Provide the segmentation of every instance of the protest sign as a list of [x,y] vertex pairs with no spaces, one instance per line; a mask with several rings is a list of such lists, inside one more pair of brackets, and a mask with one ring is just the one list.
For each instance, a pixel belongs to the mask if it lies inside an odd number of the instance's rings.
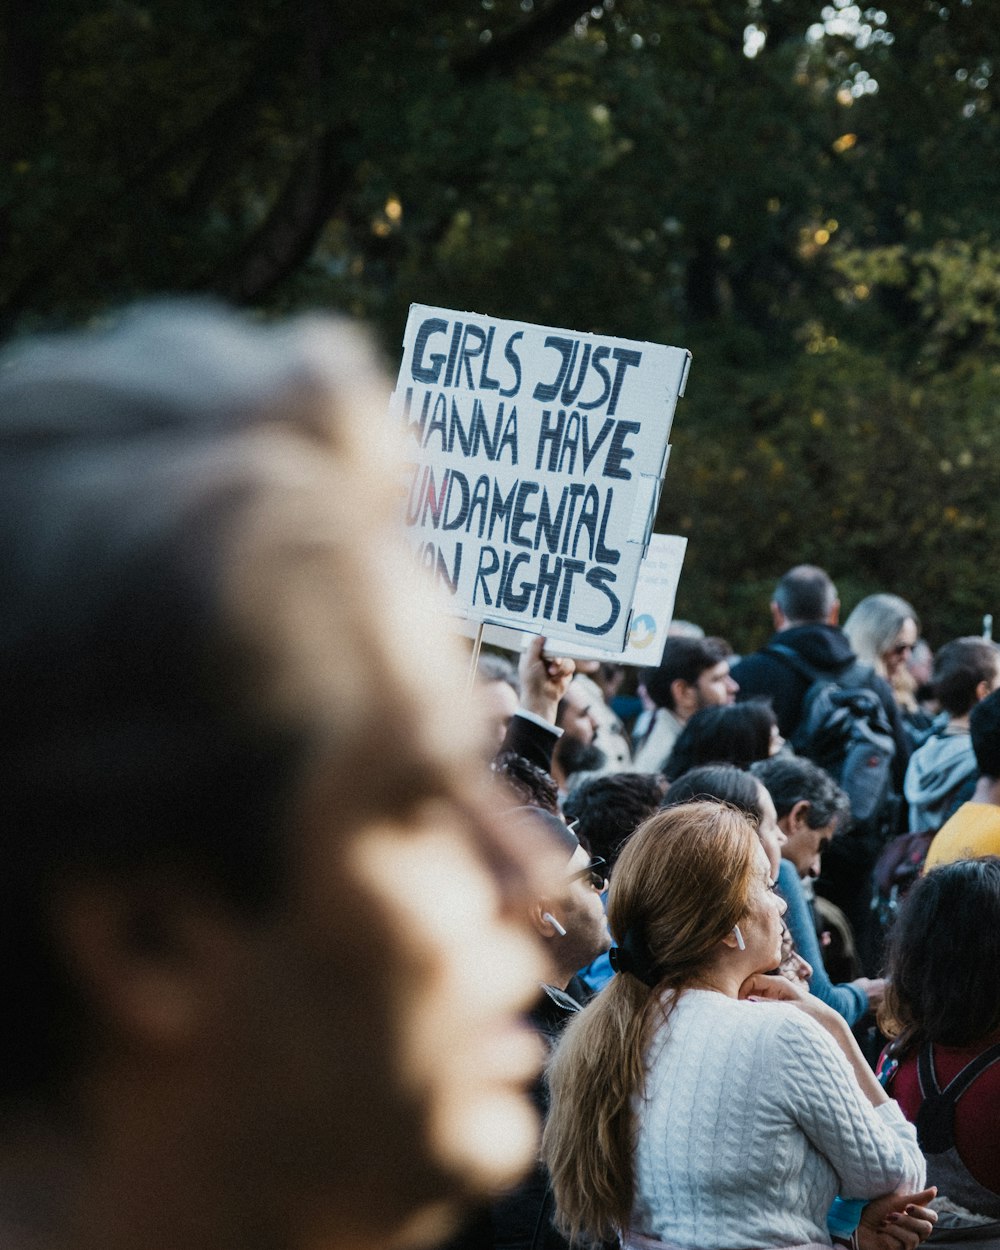
[[669,432],[677,398],[682,394],[691,356],[686,350],[414,304],[410,311],[392,410],[407,438],[406,522],[420,562],[446,587],[456,616],[585,643],[591,652],[618,653],[625,647],[639,567],[648,542],[667,460]]
[[[671,621],[687,540],[682,536],[653,534],[640,568],[626,648],[618,654],[599,654],[601,660],[641,667],[657,667],[661,660]],[[518,652],[524,649],[532,635],[511,628],[491,625],[485,627],[481,642]],[[566,642],[549,647],[550,652],[579,659],[598,658],[593,648]],[[474,637],[477,627],[474,622],[463,622],[459,631],[469,638]]]
[[684,537],[653,534],[648,550],[641,564],[626,647],[622,653],[614,658],[617,662],[644,667],[655,667],[660,663],[673,613],[676,594],[687,543]]

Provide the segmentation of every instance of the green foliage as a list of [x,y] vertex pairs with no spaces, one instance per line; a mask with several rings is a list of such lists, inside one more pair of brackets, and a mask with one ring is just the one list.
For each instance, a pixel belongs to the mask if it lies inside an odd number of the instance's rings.
[[828,565],[847,605],[873,590],[895,590],[913,599],[934,642],[971,629],[992,605],[988,537],[997,524],[998,254],[1000,25],[986,0],[944,5],[887,0],[884,8],[814,0],[481,0],[350,5],[333,0],[146,0],[59,0],[8,8],[0,24],[0,334],[83,319],[136,294],[165,291],[211,292],[272,314],[319,304],[371,320],[393,356],[412,300],[689,346],[695,353],[687,397],[679,408],[659,527],[689,534],[690,544],[677,610],[749,647],[767,631],[766,602],[779,573],[800,559]]
[[845,302],[884,298],[888,293],[904,299],[910,308],[901,342],[918,357],[914,362],[915,371],[935,371],[963,360],[990,358],[1000,346],[1000,248],[985,240],[942,239],[927,247],[909,248],[903,244],[866,250],[847,250],[836,258],[835,268],[848,282],[842,297]]
[[[795,562],[816,562],[828,569],[838,585],[846,611],[874,588],[902,594],[917,606],[927,635],[935,646],[958,633],[977,633],[983,613],[996,607],[992,560],[994,516],[1000,483],[1000,429],[991,417],[1000,402],[1000,368],[978,370],[968,378],[932,376],[919,386],[885,367],[879,356],[840,347],[829,354],[799,357],[776,374],[767,370],[768,386],[780,385],[762,404],[746,403],[752,382],[743,370],[731,375],[734,405],[742,412],[755,408],[754,419],[735,422],[706,441],[701,426],[714,423],[700,402],[693,375],[677,434],[661,512],[662,527],[691,535],[677,613],[698,619],[707,630],[725,632],[741,650],[759,645],[770,631],[766,607],[778,576]],[[717,378],[725,375],[726,363],[712,361]]]

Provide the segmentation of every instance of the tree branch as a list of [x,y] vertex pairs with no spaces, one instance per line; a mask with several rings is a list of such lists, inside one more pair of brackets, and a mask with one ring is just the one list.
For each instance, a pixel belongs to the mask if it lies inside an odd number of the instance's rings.
[[455,59],[452,68],[459,82],[466,83],[485,76],[503,76],[516,70],[520,65],[543,52],[564,35],[592,6],[594,0],[552,0],[549,4],[509,32],[476,50]]
[[37,301],[55,275],[62,275],[89,232],[113,210],[118,208],[141,188],[147,186],[168,171],[180,157],[198,146],[204,135],[213,143],[222,129],[228,129],[250,116],[248,87],[259,81],[262,68],[276,59],[276,50],[273,46],[252,69],[245,83],[224,99],[194,125],[172,139],[124,178],[116,194],[96,202],[86,203],[64,224],[61,236],[48,240],[43,261],[27,272],[0,303],[0,338],[8,331],[29,303]]
[[353,166],[344,157],[344,144],[355,132],[351,124],[327,128],[297,161],[264,222],[244,246],[231,275],[214,284],[221,294],[235,302],[250,303],[265,295],[309,256],[327,222],[350,184]]
[[3,84],[4,110],[2,129],[2,159],[10,163],[23,156],[34,141],[40,126],[39,120],[44,104],[44,82],[50,44],[42,6],[8,3],[0,9],[3,37],[0,41],[0,80]]

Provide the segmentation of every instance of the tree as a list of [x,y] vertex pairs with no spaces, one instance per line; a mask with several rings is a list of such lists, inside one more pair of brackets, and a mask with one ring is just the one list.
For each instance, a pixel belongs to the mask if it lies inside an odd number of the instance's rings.
[[890,588],[913,597],[936,640],[968,629],[993,592],[982,548],[995,516],[991,452],[996,332],[997,65],[1000,33],[985,1],[886,0],[884,9],[834,0],[445,0],[430,7],[390,0],[377,7],[311,0],[59,1],[6,8],[0,27],[5,108],[0,111],[0,335],[82,319],[138,294],[163,291],[209,292],[268,313],[320,304],[371,320],[394,355],[411,300],[690,346],[695,357],[658,524],[691,535],[678,609],[748,645],[758,637],[773,580],[795,559],[825,559],[849,596]]

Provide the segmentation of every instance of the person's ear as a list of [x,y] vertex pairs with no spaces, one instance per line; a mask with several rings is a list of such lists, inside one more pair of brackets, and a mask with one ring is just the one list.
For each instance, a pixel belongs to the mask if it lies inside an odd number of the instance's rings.
[[197,1036],[216,1008],[220,972],[239,958],[238,925],[219,908],[210,906],[192,890],[179,885],[94,878],[65,885],[58,891],[54,913],[54,933],[69,974],[103,1026],[139,1044],[164,1049],[181,1049]]
[[787,619],[777,602],[772,600],[770,604],[770,609],[773,625],[775,632],[780,632],[787,624]]
[[545,939],[549,940],[566,935],[566,931],[557,912],[555,905],[551,901],[543,900],[535,904],[530,910],[530,917],[532,925],[537,933]]
[[671,695],[676,713],[681,720],[688,720],[697,708],[697,694],[694,686],[681,678],[676,678],[670,684]]
[[839,625],[840,607],[840,600],[835,598],[828,614],[826,623],[835,627]]
[[789,836],[793,836],[801,832],[809,826],[807,816],[811,806],[809,800],[801,799],[794,804],[787,814],[787,828],[785,833]]
[[991,693],[994,687],[992,683],[984,679],[978,683],[975,689],[975,700],[977,703],[983,700],[987,695]]

